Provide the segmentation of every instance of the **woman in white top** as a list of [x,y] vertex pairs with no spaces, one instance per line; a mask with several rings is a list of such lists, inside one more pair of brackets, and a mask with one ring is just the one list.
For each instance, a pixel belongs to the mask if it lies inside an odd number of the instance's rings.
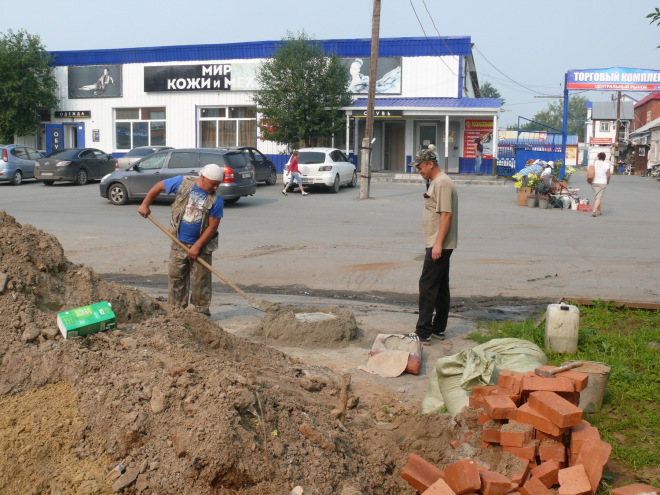
[[595,217],[601,215],[601,202],[605,189],[611,178],[611,165],[605,161],[606,157],[605,152],[600,152],[597,159],[593,164],[589,166],[590,169],[588,173],[591,174],[593,169],[593,181],[590,183],[595,196],[594,209],[591,216]]

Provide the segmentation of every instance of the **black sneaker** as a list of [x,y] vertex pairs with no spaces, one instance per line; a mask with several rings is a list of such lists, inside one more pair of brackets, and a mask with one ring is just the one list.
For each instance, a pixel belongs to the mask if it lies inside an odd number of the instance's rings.
[[413,340],[418,341],[423,345],[430,345],[431,341],[431,339],[422,337],[415,333],[408,333],[410,334],[405,334],[405,335]]
[[441,340],[445,340],[445,336],[444,333],[439,333],[433,332],[431,336],[436,339]]

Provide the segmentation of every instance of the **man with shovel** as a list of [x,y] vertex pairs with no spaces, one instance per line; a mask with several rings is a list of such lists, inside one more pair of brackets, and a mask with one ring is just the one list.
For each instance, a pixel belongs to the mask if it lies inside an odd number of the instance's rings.
[[172,216],[169,231],[188,248],[188,253],[174,242],[171,246],[169,262],[169,284],[168,303],[174,308],[186,308],[190,303],[197,312],[209,316],[212,291],[211,282],[211,272],[195,260],[199,258],[205,261],[208,265],[212,265],[212,253],[218,246],[218,227],[223,214],[223,198],[216,191],[224,177],[223,169],[215,164],[208,164],[200,170],[199,177],[189,176],[178,176],[160,181],[152,187],[138,209],[139,214],[147,219],[151,214],[150,205],[163,191],[167,194],[176,194],[172,207]]

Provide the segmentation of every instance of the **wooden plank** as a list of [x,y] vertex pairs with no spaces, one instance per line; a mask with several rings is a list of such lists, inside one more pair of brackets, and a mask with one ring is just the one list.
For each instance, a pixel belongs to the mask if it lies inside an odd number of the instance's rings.
[[[635,302],[627,301],[604,301],[604,302],[613,304],[616,306],[622,306],[631,309],[639,309],[656,310],[660,309],[660,304],[658,303]],[[592,299],[580,298],[567,298],[565,297],[560,301],[564,303],[573,302],[585,306],[593,306],[596,300]]]

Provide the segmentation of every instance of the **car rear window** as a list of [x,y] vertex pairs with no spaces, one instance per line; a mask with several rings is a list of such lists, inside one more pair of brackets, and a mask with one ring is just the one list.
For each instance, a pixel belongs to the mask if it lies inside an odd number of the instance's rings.
[[223,156],[227,165],[233,168],[239,168],[246,167],[248,163],[246,156],[242,153],[230,153]]
[[149,148],[136,148],[131,150],[124,156],[127,157],[143,157],[153,153],[154,151],[153,149]]
[[77,157],[80,150],[76,149],[64,149],[55,151],[47,156],[49,157],[61,159],[72,159]]
[[300,152],[298,158],[298,164],[304,164],[323,163],[325,160],[325,153],[321,152]]

